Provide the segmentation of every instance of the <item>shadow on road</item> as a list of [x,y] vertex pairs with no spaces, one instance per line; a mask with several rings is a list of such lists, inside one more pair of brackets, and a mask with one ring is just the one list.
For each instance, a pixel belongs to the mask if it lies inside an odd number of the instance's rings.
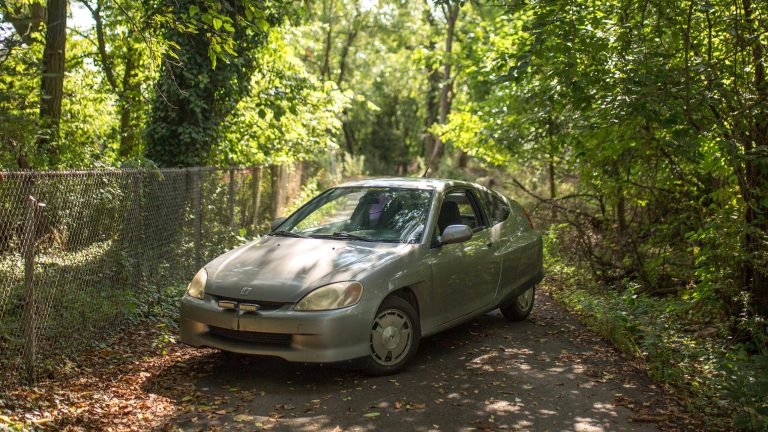
[[542,295],[535,313],[525,322],[509,323],[497,311],[448,331],[423,340],[414,362],[404,373],[388,377],[368,377],[355,371],[317,365],[293,364],[279,359],[229,355],[209,350],[200,350],[200,356],[174,364],[146,381],[143,390],[173,399],[183,409],[162,427],[167,430],[285,430],[304,431],[327,430],[410,430],[419,431],[508,430],[617,431],[656,430],[655,420],[663,403],[655,389],[619,356]]

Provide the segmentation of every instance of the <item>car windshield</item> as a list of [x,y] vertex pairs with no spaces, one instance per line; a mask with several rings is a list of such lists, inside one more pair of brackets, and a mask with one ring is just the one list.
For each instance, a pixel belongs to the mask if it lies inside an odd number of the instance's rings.
[[300,237],[346,239],[381,242],[416,243],[421,241],[433,192],[427,190],[379,187],[342,187],[330,190],[320,195],[301,208],[282,223],[270,234]]

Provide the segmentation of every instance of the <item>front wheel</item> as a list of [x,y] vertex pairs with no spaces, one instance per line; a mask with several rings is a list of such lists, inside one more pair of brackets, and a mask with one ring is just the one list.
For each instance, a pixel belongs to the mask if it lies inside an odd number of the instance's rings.
[[510,304],[500,307],[500,311],[504,317],[511,321],[521,321],[528,317],[532,310],[534,305],[536,287],[535,284],[517,296]]
[[419,344],[420,336],[419,317],[413,306],[409,302],[399,297],[393,296],[385,299],[378,310],[371,327],[369,339],[370,343],[369,355],[364,361],[363,368],[365,372],[374,375],[386,375],[396,373],[403,369],[415,354]]

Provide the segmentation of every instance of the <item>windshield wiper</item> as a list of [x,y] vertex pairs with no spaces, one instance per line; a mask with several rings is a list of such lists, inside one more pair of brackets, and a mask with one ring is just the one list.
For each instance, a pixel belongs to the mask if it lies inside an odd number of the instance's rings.
[[361,236],[360,236],[346,232],[334,232],[332,235],[322,234],[311,235],[311,237],[316,238],[332,238],[351,239],[369,242],[373,242],[375,240]]
[[307,236],[293,232],[285,230],[280,230],[269,233],[269,235],[274,236],[292,237],[295,238],[307,238]]

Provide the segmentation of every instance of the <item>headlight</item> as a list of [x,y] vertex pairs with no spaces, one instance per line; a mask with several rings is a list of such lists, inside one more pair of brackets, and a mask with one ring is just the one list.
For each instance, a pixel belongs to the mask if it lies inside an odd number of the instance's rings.
[[204,298],[207,279],[207,271],[202,267],[195,276],[188,286],[187,290],[187,294],[192,297],[202,300]]
[[363,292],[363,287],[361,283],[354,281],[349,281],[330,284],[316,289],[304,297],[294,308],[294,310],[301,311],[320,311],[337,309],[351,306],[359,302]]

